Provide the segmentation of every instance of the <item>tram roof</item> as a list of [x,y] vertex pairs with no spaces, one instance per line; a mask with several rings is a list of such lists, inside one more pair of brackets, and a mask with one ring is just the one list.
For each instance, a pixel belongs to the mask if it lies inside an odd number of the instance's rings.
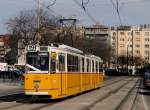
[[[83,55],[90,58],[95,58],[100,60],[103,61],[101,58],[92,54],[84,54],[84,52],[76,48],[63,44],[52,44],[54,43],[51,44],[47,46],[32,45],[28,45],[26,48],[27,51],[33,51],[32,49],[36,49],[34,51],[48,51],[52,49],[53,49],[56,50],[54,49],[58,50],[70,52]],[[31,50],[30,49],[31,47]]]
[[29,45],[26,47],[26,51],[34,51],[32,52],[37,51],[50,51],[51,49],[58,50],[66,51],[75,53],[79,54],[83,54],[83,51],[80,50],[70,46],[62,44],[51,44],[47,46],[45,46],[33,45]]

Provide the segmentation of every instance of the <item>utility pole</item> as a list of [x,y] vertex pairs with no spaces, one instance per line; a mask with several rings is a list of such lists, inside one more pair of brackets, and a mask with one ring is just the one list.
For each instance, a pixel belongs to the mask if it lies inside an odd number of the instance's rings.
[[134,60],[134,29],[132,27],[131,31],[132,41],[132,75],[136,74],[135,73],[135,69]]
[[129,75],[128,68],[128,44],[127,47],[127,75]]
[[41,37],[40,32],[41,18],[41,0],[38,0],[37,3],[37,29],[35,37],[37,38],[37,41],[35,43],[39,45],[39,44]]
[[117,62],[116,60],[117,66],[117,70],[119,73],[119,68],[118,65],[119,67],[118,62],[118,51],[119,47],[118,46],[119,46],[118,42],[119,44],[118,37],[119,39],[118,32],[118,25],[117,28],[117,35],[116,33],[117,37],[117,59],[116,58]]
[[38,0],[37,5],[37,29],[41,28],[40,27],[40,23],[41,11],[41,0]]

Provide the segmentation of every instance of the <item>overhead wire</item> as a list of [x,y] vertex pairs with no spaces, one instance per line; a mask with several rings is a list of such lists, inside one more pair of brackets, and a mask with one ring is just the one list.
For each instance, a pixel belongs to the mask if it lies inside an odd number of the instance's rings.
[[54,1],[46,7],[48,8],[56,4],[56,0],[52,0]]
[[[43,7],[53,13],[50,14],[54,17],[56,17],[56,15],[60,16],[62,15],[60,15],[54,11],[54,10],[50,8],[51,6],[55,5],[57,0],[53,0],[53,1],[51,4],[47,5],[43,4],[45,3],[41,3],[41,4]],[[37,0],[34,1],[37,2]]]
[[119,2],[118,0],[115,0],[116,1],[116,5],[113,1],[113,0],[110,0],[117,13],[118,18],[121,26],[122,24],[123,26],[121,16],[120,15]]
[[[97,21],[90,13],[85,7],[85,3],[84,5],[83,0],[82,1],[82,3],[78,2],[77,0],[73,0],[85,13],[94,23],[97,23]],[[89,0],[88,1],[87,3],[86,1],[86,6],[89,2]]]
[[82,1],[82,7],[84,10],[85,11],[86,10],[85,6],[89,3],[90,0],[85,0],[87,1],[83,0]]

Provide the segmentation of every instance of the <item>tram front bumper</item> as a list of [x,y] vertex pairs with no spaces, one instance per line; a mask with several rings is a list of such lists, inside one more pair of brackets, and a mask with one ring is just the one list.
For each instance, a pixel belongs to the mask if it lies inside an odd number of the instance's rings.
[[47,92],[25,92],[26,95],[49,95],[49,93]]

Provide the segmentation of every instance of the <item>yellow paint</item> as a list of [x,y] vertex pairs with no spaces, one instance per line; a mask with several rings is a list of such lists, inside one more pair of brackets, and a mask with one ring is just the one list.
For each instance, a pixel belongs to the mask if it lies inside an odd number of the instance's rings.
[[[103,82],[103,74],[101,73],[66,73],[55,73],[51,74],[25,74],[25,84],[24,89],[25,87],[25,93],[28,92],[48,92],[52,99],[61,98],[65,97],[85,91],[97,88],[101,86]],[[38,81],[38,86],[36,85],[37,83]],[[36,88],[37,87],[39,88]]]
[[56,52],[51,52],[51,59],[54,60],[55,60],[57,55]]

